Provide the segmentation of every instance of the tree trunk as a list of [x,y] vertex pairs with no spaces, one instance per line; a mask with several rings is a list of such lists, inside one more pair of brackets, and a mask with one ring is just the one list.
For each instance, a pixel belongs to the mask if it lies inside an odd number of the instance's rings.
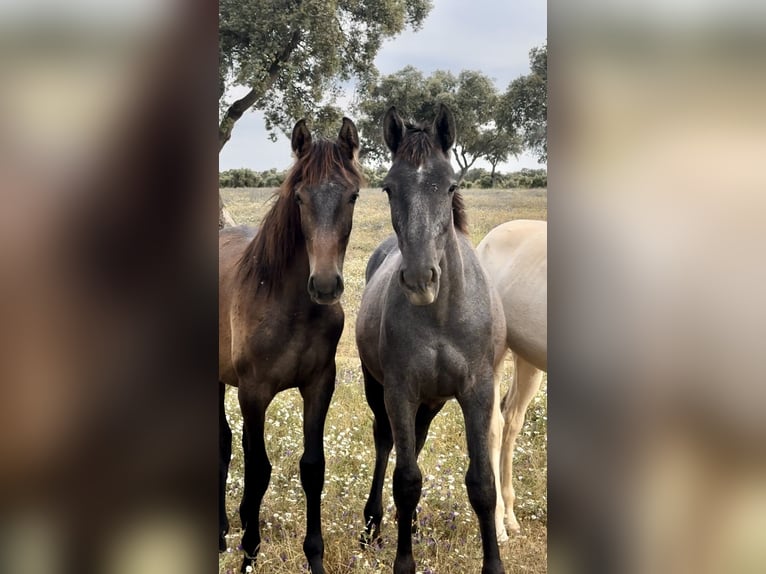
[[474,156],[469,160],[466,156],[465,150],[462,150],[459,154],[455,146],[452,149],[454,155],[457,162],[460,167],[460,171],[458,175],[458,184],[462,182],[467,172],[479,157],[478,155]]
[[[219,154],[230,138],[234,125],[242,116],[251,107],[268,92],[275,82],[284,63],[288,61],[299,42],[301,37],[301,31],[299,29],[294,31],[288,44],[281,53],[277,54],[269,67],[268,76],[263,84],[257,87],[253,87],[245,96],[235,102],[229,107],[219,125]],[[236,225],[235,221],[223,204],[219,189],[219,229],[227,225]]]
[[[230,138],[234,125],[251,106],[258,100],[261,95],[262,91],[253,88],[242,98],[236,101],[229,107],[219,125],[219,154]],[[235,220],[224,206],[219,189],[219,230],[228,225],[236,225]]]
[[497,163],[490,162],[492,167],[491,174],[491,188],[495,188],[496,168]]
[[253,88],[242,98],[236,101],[229,107],[219,125],[219,153],[228,141],[229,141],[234,125],[242,116],[261,96],[264,91]]
[[219,189],[219,230],[227,226],[235,226],[236,222],[233,217],[228,210],[224,205],[221,196]]

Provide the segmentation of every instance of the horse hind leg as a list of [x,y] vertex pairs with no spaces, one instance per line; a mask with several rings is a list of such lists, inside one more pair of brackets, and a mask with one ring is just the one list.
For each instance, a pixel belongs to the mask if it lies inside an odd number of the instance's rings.
[[393,437],[384,401],[384,390],[382,385],[376,380],[372,376],[366,368],[362,366],[365,385],[365,393],[368,404],[374,415],[373,428],[373,433],[376,456],[372,482],[369,495],[364,508],[365,529],[360,538],[360,544],[363,549],[371,545],[380,543],[380,528],[382,521],[383,510],[382,505],[382,492],[389,456],[393,446]]
[[321,494],[323,489],[325,476],[324,433],[325,421],[334,390],[335,378],[335,364],[317,381],[317,384],[300,388],[304,403],[304,452],[300,461],[300,473],[302,486],[306,497],[307,516],[306,523],[306,534],[303,545],[303,549],[309,564],[310,571],[314,574],[324,574],[325,570],[323,565],[324,545],[321,527]]
[[254,566],[260,546],[261,540],[259,529],[261,503],[270,481],[272,468],[266,452],[264,437],[265,413],[272,396],[266,400],[247,391],[245,386],[240,381],[239,392],[239,399],[244,422],[243,441],[245,475],[244,480],[244,492],[240,506],[240,516],[243,530],[242,547],[244,554],[241,570],[244,574],[249,566]]
[[500,463],[501,473],[502,494],[505,505],[505,524],[508,530],[516,533],[520,532],[520,526],[513,510],[515,499],[515,491],[513,485],[513,455],[517,438],[524,424],[526,411],[531,401],[540,388],[543,372],[513,352],[514,367],[511,386],[503,402],[503,417],[505,421],[503,432],[501,459]]
[[491,374],[484,382],[480,382],[472,388],[470,392],[458,397],[465,421],[467,445],[469,457],[469,464],[465,479],[469,500],[478,518],[483,548],[483,561],[482,574],[504,574],[504,569],[500,557],[497,539],[497,532],[495,523],[496,491],[490,453],[489,437],[495,390]]
[[501,472],[502,444],[504,424],[501,408],[500,394],[501,366],[497,367],[494,378],[494,396],[489,435],[490,460],[493,474],[496,493],[495,522],[498,544],[506,543],[509,539],[504,519],[506,512],[502,489]]
[[226,509],[225,498],[226,486],[232,450],[232,433],[226,418],[225,407],[224,403],[225,397],[225,385],[219,382],[219,493],[219,552],[224,552],[227,548],[226,536],[229,531],[229,524]]

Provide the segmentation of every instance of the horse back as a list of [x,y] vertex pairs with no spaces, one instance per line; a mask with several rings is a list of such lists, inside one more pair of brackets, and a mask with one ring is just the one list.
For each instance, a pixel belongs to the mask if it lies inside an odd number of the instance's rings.
[[372,276],[391,252],[398,248],[397,237],[393,234],[388,237],[378,246],[370,257],[367,264],[365,274],[365,281],[369,282]]
[[219,232],[219,380],[236,386],[237,379],[231,359],[232,338],[230,313],[232,301],[236,291],[237,269],[244,250],[255,235],[257,229],[250,227],[238,226],[225,228]]
[[547,370],[547,223],[543,221],[515,220],[496,227],[481,241],[477,249],[480,260],[501,297],[507,325],[507,343],[508,347],[541,370]]

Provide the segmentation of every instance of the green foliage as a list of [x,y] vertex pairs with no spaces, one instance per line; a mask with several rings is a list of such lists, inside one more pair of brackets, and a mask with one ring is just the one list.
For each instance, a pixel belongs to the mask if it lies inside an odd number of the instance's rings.
[[530,50],[530,63],[531,73],[518,78],[511,82],[505,94],[501,97],[498,113],[498,122],[508,130],[521,134],[525,146],[537,153],[539,161],[547,162],[547,44]]
[[239,168],[225,171],[219,174],[219,187],[228,188],[253,187],[261,187],[262,181],[259,173],[246,168]]
[[[493,183],[491,172],[484,168],[472,168],[467,171],[461,185],[465,189],[479,188],[483,189],[498,188],[518,189],[547,188],[547,171],[543,169],[531,169],[525,168],[519,171],[510,173],[496,172]],[[278,171],[274,168],[260,172],[245,168],[240,168],[223,171],[219,175],[219,188],[275,188],[280,186],[286,178],[287,171]],[[388,165],[362,165],[368,188],[380,188],[388,170]]]
[[547,171],[544,169],[530,169],[526,168],[509,175],[504,179],[503,183],[505,187],[514,188],[547,188]]
[[447,104],[455,114],[457,138],[453,151],[462,177],[476,160],[483,157],[495,165],[520,152],[520,141],[513,132],[499,125],[496,119],[499,97],[491,79],[480,71],[464,70],[457,77],[448,71],[438,70],[426,78],[422,72],[410,65],[395,73],[382,77],[377,83],[362,85],[358,94],[359,127],[364,144],[360,154],[362,160],[373,163],[384,161],[388,158],[388,152],[382,139],[381,128],[386,111],[394,104],[403,116],[415,120],[428,121],[435,117],[439,103]]
[[[220,0],[219,5],[219,142],[223,147],[237,119],[251,106],[265,112],[267,129],[274,135],[274,129],[290,130],[294,121],[304,117],[311,118],[317,131],[325,132],[329,124],[336,125],[341,113],[333,103],[342,83],[354,76],[363,82],[371,81],[375,74],[374,59],[384,39],[394,36],[409,26],[416,29],[421,26],[432,5],[431,0],[280,0]],[[226,90],[233,86],[249,87],[249,93],[235,103],[225,101]]]
[[238,168],[225,171],[219,174],[219,188],[273,188],[278,187],[284,182],[286,175],[286,171],[278,171],[274,168],[260,172],[245,168]]
[[501,172],[496,172],[494,184],[492,181],[492,173],[483,168],[473,168],[467,172],[463,182],[463,187],[468,189],[475,188],[487,189],[496,187],[514,189],[547,188],[547,171],[544,169],[533,169],[525,168],[519,171],[505,174]]
[[366,165],[362,165],[363,172],[367,181],[367,186],[373,188],[378,188],[382,187],[382,183],[388,171],[388,167],[384,165],[370,166]]

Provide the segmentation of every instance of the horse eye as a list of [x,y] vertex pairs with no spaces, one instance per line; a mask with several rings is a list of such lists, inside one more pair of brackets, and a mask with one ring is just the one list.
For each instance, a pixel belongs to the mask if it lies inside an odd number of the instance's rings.
[[359,193],[357,192],[351,196],[350,201],[351,204],[355,204],[359,197]]
[[458,188],[458,185],[456,184],[452,184],[449,188],[448,192],[450,193],[454,193]]
[[302,200],[300,196],[296,194],[294,197],[294,200],[296,204],[300,205],[302,204]]

